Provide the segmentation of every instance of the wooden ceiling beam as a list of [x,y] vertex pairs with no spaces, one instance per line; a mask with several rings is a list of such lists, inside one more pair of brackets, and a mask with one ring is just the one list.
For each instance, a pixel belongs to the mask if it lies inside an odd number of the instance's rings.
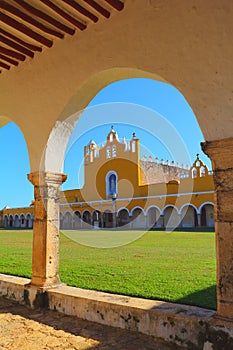
[[41,2],[50,8],[58,14],[63,18],[65,19],[81,30],[85,30],[87,26],[83,23],[77,20],[66,12],[64,11],[59,7],[49,0],[40,0]]
[[26,22],[45,32],[49,34],[57,37],[61,39],[64,38],[64,34],[46,26],[40,22],[29,16],[28,15],[17,8],[8,3],[4,2],[6,1],[1,0],[0,4],[0,8],[1,8],[14,15],[22,19]]
[[108,18],[110,17],[110,12],[98,4],[96,1],[92,0],[84,0],[88,5],[92,7],[98,12],[105,17]]
[[8,70],[10,69],[10,66],[6,64],[5,63],[0,61],[0,67],[4,68]]
[[53,25],[55,27],[70,35],[73,35],[75,32],[76,31],[72,28],[58,21],[52,17],[40,10],[34,7],[25,1],[23,0],[14,0],[15,2],[30,13]]
[[122,1],[118,0],[105,0],[107,3],[117,10],[120,11],[124,8],[124,3]]
[[4,55],[0,54],[0,59],[5,61],[16,66],[18,66],[18,61],[12,59]]
[[7,49],[4,47],[0,46],[0,53],[4,54],[5,55],[21,61],[24,61],[26,58],[26,56],[15,51],[8,49]]
[[0,34],[0,41],[5,44],[18,51],[32,58],[34,57],[34,55],[33,51],[31,51],[24,47],[7,38]]
[[0,20],[6,24],[14,28],[20,32],[23,33],[38,42],[39,42],[47,47],[52,47],[53,43],[53,41],[48,39],[45,37],[39,34],[23,24],[15,20],[7,15],[3,13],[0,13]]
[[97,17],[92,13],[76,2],[77,1],[71,0],[63,0],[63,2],[64,2],[70,6],[78,12],[85,16],[86,17],[90,19],[94,22],[96,23],[98,21],[98,17]]
[[16,42],[17,42],[23,46],[28,48],[29,50],[41,52],[42,50],[42,48],[38,46],[30,44],[26,42],[12,34],[0,28],[0,33],[4,35],[5,36],[10,38]]

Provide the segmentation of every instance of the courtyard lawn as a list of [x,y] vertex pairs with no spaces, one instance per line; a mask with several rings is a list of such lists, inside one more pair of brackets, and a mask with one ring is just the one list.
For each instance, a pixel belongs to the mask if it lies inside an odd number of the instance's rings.
[[[212,308],[216,308],[216,296],[215,287],[216,281],[215,272],[216,268],[215,249],[215,234],[211,232],[199,233],[195,232],[175,232],[171,233],[151,231],[143,235],[132,243],[113,248],[95,248],[72,241],[68,236],[73,238],[77,241],[90,245],[101,246],[116,245],[116,235],[120,235],[117,240],[123,243],[142,234],[138,231],[121,231],[117,232],[111,231],[63,231],[60,236],[60,277],[63,282],[73,286],[147,298],[157,299]],[[31,253],[32,231],[8,231],[0,230],[0,273],[31,277]]]

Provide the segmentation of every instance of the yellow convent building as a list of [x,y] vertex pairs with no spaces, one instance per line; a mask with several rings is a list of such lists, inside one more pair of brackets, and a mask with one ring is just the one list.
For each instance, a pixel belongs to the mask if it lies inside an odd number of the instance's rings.
[[[152,157],[140,159],[140,141],[134,133],[129,142],[124,137],[121,141],[112,126],[105,144],[99,146],[92,140],[84,148],[84,185],[82,189],[68,190],[61,192],[60,205],[60,225],[61,229],[113,228],[117,227],[129,229],[148,229],[152,228],[165,229],[191,229],[214,228],[214,187],[212,173],[201,160],[198,155],[191,169],[177,164],[161,161]],[[0,213],[1,222],[3,227],[33,228],[33,206],[25,208],[4,208]]]

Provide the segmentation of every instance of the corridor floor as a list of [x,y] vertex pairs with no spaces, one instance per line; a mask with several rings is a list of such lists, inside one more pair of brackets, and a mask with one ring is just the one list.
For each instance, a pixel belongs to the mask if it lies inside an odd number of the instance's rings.
[[0,296],[0,350],[50,350],[52,349],[79,350],[164,350],[179,349],[179,347],[165,344],[161,341],[148,336],[115,328],[110,327],[68,316],[52,311],[44,311],[32,310],[4,299]]

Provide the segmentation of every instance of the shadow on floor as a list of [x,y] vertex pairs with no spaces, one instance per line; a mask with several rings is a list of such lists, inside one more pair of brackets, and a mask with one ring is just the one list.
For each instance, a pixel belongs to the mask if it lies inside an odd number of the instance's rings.
[[[40,310],[32,310],[0,297],[0,348],[15,350],[20,348],[24,348],[32,350],[43,349],[51,349],[104,350],[170,350],[174,349],[174,345],[168,344],[155,338],[138,333],[102,325],[92,322],[82,320],[72,316],[64,315],[54,311]],[[177,345],[175,350],[182,350]]]

